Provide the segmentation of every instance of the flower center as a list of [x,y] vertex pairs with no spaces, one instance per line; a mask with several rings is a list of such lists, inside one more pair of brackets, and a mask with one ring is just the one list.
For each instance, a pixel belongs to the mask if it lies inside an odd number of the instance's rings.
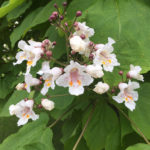
[[31,61],[27,61],[27,65],[30,66],[31,66],[33,62]]
[[78,69],[77,68],[73,68],[70,72],[70,80],[69,85],[71,86],[75,85],[76,86],[81,86],[81,80],[79,80],[79,76],[80,78],[78,71]]

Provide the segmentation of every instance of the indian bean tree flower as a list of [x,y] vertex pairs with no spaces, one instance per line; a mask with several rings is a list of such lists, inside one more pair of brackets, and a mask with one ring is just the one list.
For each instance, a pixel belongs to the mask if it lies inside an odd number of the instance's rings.
[[25,89],[25,84],[23,83],[18,83],[16,87],[17,90],[21,90]]
[[14,104],[10,105],[9,109],[10,115],[16,115],[19,119],[17,123],[19,127],[20,126],[23,125],[27,123],[29,119],[36,120],[40,117],[39,116],[38,114],[37,116],[33,110],[34,101],[33,100],[29,100],[25,101],[26,100],[22,100],[15,105]]
[[47,93],[49,88],[50,88],[54,89],[55,87],[55,83],[54,83],[57,78],[62,74],[62,69],[57,67],[55,67],[51,69],[50,68],[49,63],[50,62],[46,61],[42,63],[42,67],[40,71],[36,73],[42,75],[43,80],[45,81],[44,84],[43,88],[42,88],[41,92],[43,95],[47,95],[45,94]]
[[112,53],[114,49],[112,45],[113,44],[116,42],[111,38],[108,38],[108,43],[104,44],[98,44],[94,47],[98,50],[92,54],[94,54],[94,61],[93,59],[94,64],[98,65],[102,65],[105,71],[107,71],[112,72],[114,68],[114,66],[118,66],[121,64],[117,61],[116,56],[116,55]]
[[19,52],[18,52],[16,56],[17,62],[13,64],[16,65],[16,64],[20,64],[25,60],[27,60],[27,68],[26,73],[27,75],[30,71],[31,67],[34,67],[39,59],[41,58],[41,54],[43,53],[42,46],[42,42],[36,42],[32,40],[29,40],[28,43],[29,43],[28,45],[25,41],[21,40],[20,42],[19,40],[18,47],[22,50],[24,50]]
[[138,92],[134,90],[137,89],[141,86],[139,86],[139,83],[135,82],[133,82],[129,80],[128,84],[126,83],[120,83],[119,86],[120,91],[117,96],[113,96],[113,98],[116,102],[121,103],[125,102],[125,106],[132,111],[134,110],[136,105],[135,101],[139,100],[138,99]]
[[104,73],[103,74],[102,67],[99,65],[89,65],[87,66],[86,67],[86,72],[92,76],[94,78],[99,78],[103,77]]
[[144,79],[143,75],[140,75],[140,73],[142,69],[140,66],[135,66],[131,64],[130,67],[130,71],[128,73],[129,77],[135,79],[142,81],[144,81]]
[[102,94],[108,91],[109,89],[109,85],[107,83],[99,82],[95,85],[95,89],[94,87],[93,91],[99,94]]
[[41,102],[42,105],[44,109],[45,109],[49,111],[53,110],[55,105],[56,104],[52,101],[47,99],[42,99]]
[[84,93],[84,86],[88,86],[89,85],[93,82],[93,78],[88,74],[85,72],[86,68],[85,66],[79,64],[79,63],[72,61],[70,61],[70,65],[66,66],[64,69],[64,71],[65,73],[59,77],[56,81],[56,84],[60,86],[67,87],[69,87],[69,93],[72,95],[76,95],[76,96],[80,95]]
[[33,76],[29,73],[30,74],[26,74],[25,77],[25,88],[29,94],[31,90],[30,89],[31,86],[35,86],[40,84],[40,80],[36,78],[32,77]]

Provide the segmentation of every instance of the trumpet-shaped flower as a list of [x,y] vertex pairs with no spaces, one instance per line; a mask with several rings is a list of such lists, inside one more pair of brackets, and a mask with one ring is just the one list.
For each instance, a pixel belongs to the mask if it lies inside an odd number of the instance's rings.
[[113,44],[116,42],[112,39],[110,38],[108,38],[108,43],[104,45],[105,44],[100,44],[96,45],[96,47],[97,51],[95,52],[94,53],[94,64],[101,65],[103,65],[104,70],[107,71],[112,72],[114,68],[114,66],[118,66],[121,64],[119,63],[118,62],[116,58],[116,56],[117,55],[113,54],[112,53],[114,49],[112,45]]
[[86,39],[84,40],[80,38],[82,37],[78,36],[72,36],[74,37],[70,38],[70,45],[73,51],[80,53],[78,54],[83,54],[87,57],[89,57],[90,54],[89,43],[90,42],[89,39]]
[[92,76],[92,77],[97,78],[101,78],[104,74],[102,70],[102,67],[99,65],[89,65],[87,66],[86,67],[86,72]]
[[66,66],[64,70],[65,73],[59,77],[56,81],[56,84],[60,86],[67,87],[69,87],[69,92],[71,95],[75,95],[77,96],[84,93],[84,87],[82,86],[87,86],[91,84],[93,81],[93,79],[89,74],[85,73],[86,67],[82,65],[79,64],[79,63],[72,61],[70,61],[70,65]]
[[76,29],[76,33],[75,31],[74,35],[82,36],[80,35],[85,35],[86,38],[88,38],[94,35],[95,31],[94,33],[94,29],[87,26],[86,27],[86,22],[80,23],[82,22],[77,22],[77,25],[75,29]]
[[92,90],[99,94],[102,94],[108,91],[109,89],[109,85],[106,83],[99,82],[94,86],[96,87]]
[[39,118],[39,115],[36,115],[34,111],[33,110],[33,106],[34,102],[33,100],[29,100],[25,101],[26,100],[21,100],[20,102],[15,105],[14,104],[10,105],[9,109],[10,115],[16,115],[19,119],[17,123],[19,127],[20,126],[23,125],[27,123],[29,119],[35,120]]
[[53,101],[46,99],[42,99],[41,103],[42,105],[45,109],[50,111],[54,109],[54,107],[55,103]]
[[20,64],[25,60],[27,60],[27,69],[26,73],[27,75],[30,71],[31,67],[36,65],[37,61],[41,58],[41,54],[43,53],[42,47],[42,43],[40,42],[36,42],[32,40],[30,40],[27,42],[31,45],[28,45],[25,41],[21,40],[20,42],[19,40],[18,47],[22,50],[24,50],[19,52],[18,52],[16,56],[17,62],[12,64],[15,64],[13,65]]
[[138,85],[140,84],[136,82],[132,82],[129,80],[128,84],[126,83],[120,83],[119,86],[120,92],[117,96],[113,96],[113,98],[116,102],[121,103],[125,102],[125,106],[131,110],[132,111],[134,110],[136,105],[135,101],[139,100],[138,99],[138,92],[134,90],[137,89],[141,86]]
[[25,88],[25,84],[23,83],[18,83],[16,87],[17,90],[23,90]]
[[53,89],[55,88],[55,84],[54,82],[62,73],[62,69],[57,67],[55,67],[51,69],[50,68],[49,63],[50,62],[46,61],[42,63],[42,69],[37,73],[41,75],[42,75],[43,79],[45,82],[43,87],[41,91],[42,94],[45,95],[46,95],[46,92],[47,94],[49,88],[51,87]]
[[31,86],[35,86],[40,84],[40,80],[36,79],[38,78],[33,78],[31,74],[29,73],[30,74],[26,74],[25,77],[25,87],[28,93],[30,93],[30,88]]
[[135,66],[131,64],[130,67],[130,71],[128,73],[130,77],[141,81],[144,81],[144,79],[143,75],[140,75],[141,70],[142,70],[140,66]]

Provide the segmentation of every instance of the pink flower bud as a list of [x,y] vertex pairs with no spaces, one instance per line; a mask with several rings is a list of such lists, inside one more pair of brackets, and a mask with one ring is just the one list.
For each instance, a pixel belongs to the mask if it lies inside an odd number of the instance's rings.
[[60,16],[60,20],[63,20],[65,18],[62,16]]
[[63,6],[66,7],[67,6],[67,2],[63,2]]
[[58,8],[58,6],[55,2],[54,7],[57,8]]
[[52,55],[52,51],[47,51],[46,54],[47,57],[51,57]]
[[52,44],[55,46],[56,45],[56,41],[55,40]]
[[37,107],[38,108],[40,109],[43,108],[42,104],[38,104]]
[[82,34],[79,36],[83,39],[85,39],[86,38],[84,34]]
[[76,17],[80,17],[82,14],[82,12],[81,11],[77,11],[76,13]]
[[76,53],[76,52],[72,50],[71,53],[71,55],[75,55]]
[[126,75],[126,76],[129,80],[130,79],[132,78],[128,72]]
[[54,15],[56,18],[58,16],[58,12],[56,11],[55,11],[51,14]]
[[93,60],[94,56],[93,54],[90,54],[89,59],[92,60]]
[[74,27],[77,27],[78,26],[78,22],[75,22],[74,25]]
[[123,76],[121,75],[123,75],[123,71],[119,71],[119,75]]

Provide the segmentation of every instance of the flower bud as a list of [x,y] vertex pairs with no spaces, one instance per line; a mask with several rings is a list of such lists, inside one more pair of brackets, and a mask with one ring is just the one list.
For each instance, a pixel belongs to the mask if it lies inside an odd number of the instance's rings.
[[123,76],[121,75],[123,75],[123,71],[119,71],[119,75]]
[[24,88],[24,83],[18,83],[16,87],[17,90],[23,90]]
[[54,21],[56,18],[56,16],[52,15],[51,15],[49,19],[50,21]]
[[38,79],[43,80],[43,77],[42,76]]
[[55,40],[52,44],[54,47],[56,45],[56,41]]
[[38,104],[37,107],[38,108],[40,109],[43,108],[42,104]]
[[63,2],[63,6],[66,7],[67,6],[67,2]]
[[75,22],[74,25],[74,27],[77,27],[78,26],[78,22]]
[[40,85],[43,83],[40,79],[39,84]]
[[47,51],[46,54],[47,57],[51,57],[52,55],[52,51]]
[[76,17],[80,17],[82,14],[82,12],[81,11],[77,11],[76,13]]
[[68,24],[66,21],[64,24],[67,28]]
[[58,8],[58,6],[55,2],[54,7],[57,8]]
[[94,86],[96,87],[92,90],[99,94],[102,94],[108,91],[109,89],[109,85],[106,83],[99,82]]
[[46,99],[42,99],[41,104],[42,105],[44,109],[51,111],[53,108],[54,110],[54,102],[50,100]]
[[131,77],[129,73],[127,73],[126,76],[128,79],[131,79]]
[[79,36],[83,39],[85,39],[86,38],[84,34],[82,34]]
[[90,54],[89,59],[92,60],[93,60],[94,56],[93,54]]
[[115,93],[115,89],[113,89],[112,88],[111,93]]
[[60,16],[60,20],[63,20],[65,18],[62,16]]
[[95,44],[92,42],[90,42],[89,45],[91,47]]
[[58,12],[56,11],[55,11],[51,14],[54,15],[56,18],[58,16]]
[[71,53],[71,55],[75,55],[76,53],[76,52],[72,50]]

